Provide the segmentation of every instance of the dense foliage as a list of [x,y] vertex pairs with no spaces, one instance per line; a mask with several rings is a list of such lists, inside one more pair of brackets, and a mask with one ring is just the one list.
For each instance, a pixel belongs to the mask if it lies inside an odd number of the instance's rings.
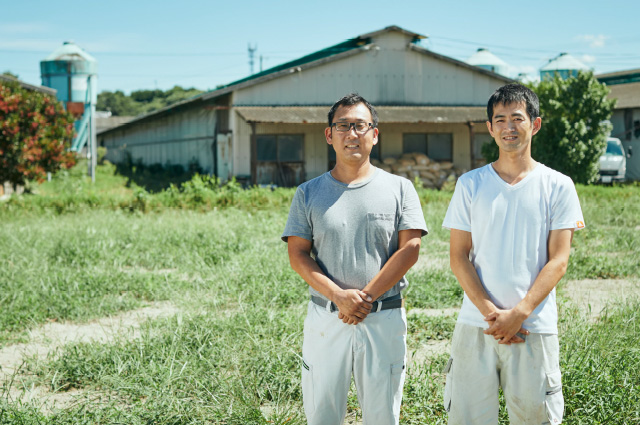
[[97,103],[97,109],[111,112],[115,116],[135,116],[152,112],[177,102],[188,99],[203,93],[203,91],[193,88],[183,88],[179,86],[175,86],[167,91],[157,90],[140,90],[134,91],[128,96],[119,90],[114,92],[106,91],[101,92],[98,96]]
[[[597,80],[591,72],[582,72],[577,76],[564,80],[558,76],[550,80],[545,80],[531,86],[540,99],[540,109],[542,120],[542,127],[532,142],[532,155],[534,159],[569,176],[577,183],[588,184],[597,180],[599,163],[599,158],[605,150],[606,138],[611,128],[608,122],[616,101],[607,99],[608,88]],[[498,158],[498,149],[495,143],[484,145],[482,152],[488,163]]]
[[61,103],[52,96],[22,88],[17,82],[1,82],[0,87],[0,182],[7,181],[14,185],[22,185],[28,180],[43,181],[47,172],[53,172],[71,167],[75,162],[74,154],[69,151],[74,132],[73,117],[65,111]]

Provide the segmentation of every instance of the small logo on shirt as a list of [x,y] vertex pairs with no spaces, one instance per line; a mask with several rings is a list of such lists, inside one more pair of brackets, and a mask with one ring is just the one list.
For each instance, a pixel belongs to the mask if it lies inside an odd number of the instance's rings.
[[583,221],[577,221],[576,223],[576,227],[579,229],[581,229],[585,227],[585,225]]

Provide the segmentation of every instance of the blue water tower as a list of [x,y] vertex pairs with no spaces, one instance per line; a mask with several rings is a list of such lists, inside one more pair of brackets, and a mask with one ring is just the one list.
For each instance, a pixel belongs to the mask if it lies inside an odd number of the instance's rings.
[[76,117],[76,134],[71,149],[78,152],[88,145],[87,155],[90,159],[89,170],[91,177],[95,179],[96,152],[95,113],[97,98],[97,60],[71,41],[67,41],[40,63],[42,84],[57,90],[57,98],[65,104],[66,109]]

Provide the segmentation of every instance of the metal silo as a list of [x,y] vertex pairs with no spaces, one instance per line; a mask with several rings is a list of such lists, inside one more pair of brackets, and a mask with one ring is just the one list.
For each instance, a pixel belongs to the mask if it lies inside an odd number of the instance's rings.
[[541,79],[552,79],[555,75],[559,75],[563,80],[573,76],[577,76],[579,71],[586,71],[590,68],[577,59],[567,53],[560,53],[558,56],[552,59],[540,69],[540,75]]
[[67,41],[40,63],[42,84],[57,90],[57,98],[65,104],[67,110],[76,117],[76,135],[71,150],[80,151],[88,144],[87,154],[90,159],[89,172],[93,180],[95,180],[95,169],[97,157],[96,153],[95,114],[97,99],[97,60],[71,41]]
[[479,48],[472,56],[467,59],[466,63],[503,75],[507,75],[509,67],[507,63],[502,60],[485,48]]

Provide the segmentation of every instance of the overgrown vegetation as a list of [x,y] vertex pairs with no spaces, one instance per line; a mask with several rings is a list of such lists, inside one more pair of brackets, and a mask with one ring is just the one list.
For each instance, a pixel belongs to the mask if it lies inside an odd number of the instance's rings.
[[[276,424],[304,424],[299,379],[302,327],[307,301],[307,287],[289,266],[285,244],[280,241],[293,189],[243,189],[233,183],[221,186],[215,179],[197,175],[185,185],[156,193],[145,191],[107,165],[100,166],[95,186],[84,176],[85,168],[80,166],[39,186],[35,194],[17,197],[0,204],[0,257],[5,261],[0,271],[0,347],[25,339],[28,330],[48,322],[82,322],[138,307],[153,301],[170,301],[181,311],[175,316],[146,322],[138,339],[125,335],[109,343],[69,343],[43,360],[29,359],[20,370],[36,385],[63,395],[79,389],[82,395],[65,410],[42,411],[36,402],[23,404],[9,397],[8,383],[0,383],[0,424]],[[640,303],[630,299],[627,305],[610,309],[602,319],[592,324],[578,312],[562,306],[560,326],[567,424],[629,424],[639,422],[640,356],[636,341],[640,325]],[[640,280],[637,260],[640,244],[640,186],[628,185],[608,187],[578,186],[587,228],[576,233],[568,279],[620,277]],[[421,264],[409,273],[408,308],[442,308],[460,305],[462,293],[448,267],[448,232],[440,227],[452,193],[428,190],[419,191],[430,232],[421,249]],[[440,403],[444,381],[440,372],[448,356],[444,354],[410,364],[405,385],[401,424],[445,424],[447,416]],[[430,317],[410,313],[408,343],[411,351],[428,343],[450,338],[455,317]],[[351,417],[359,413],[354,392],[348,404]]]

